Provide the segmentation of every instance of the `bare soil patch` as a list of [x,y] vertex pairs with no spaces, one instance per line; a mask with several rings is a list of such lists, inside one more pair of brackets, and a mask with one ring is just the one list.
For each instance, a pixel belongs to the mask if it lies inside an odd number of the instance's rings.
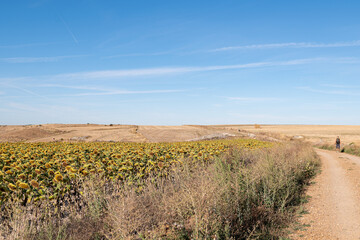
[[31,141],[32,139],[47,138],[51,138],[60,134],[64,134],[66,132],[61,130],[49,128],[45,128],[37,126],[12,126],[10,127],[4,127],[0,128],[0,142],[5,142],[7,141],[12,142],[27,141]]
[[[131,142],[170,142],[185,141],[213,134],[221,134],[225,131],[223,127],[209,126],[148,126],[126,125],[115,125],[77,124],[47,124],[43,125],[15,126],[0,126],[0,142],[16,142],[20,141],[33,142],[71,141],[76,141],[76,139],[89,142],[94,141],[108,141]],[[226,129],[226,133],[238,136],[242,136],[244,135],[234,130]]]
[[260,128],[255,128],[255,125],[238,126],[234,125],[231,127],[238,127],[244,130],[255,133],[274,133],[279,134],[283,136],[291,138],[295,136],[300,136],[304,137],[303,140],[308,141],[314,144],[322,145],[323,144],[334,144],[337,136],[340,136],[342,143],[346,144],[350,144],[352,142],[356,143],[360,143],[360,125],[296,125],[260,125]]
[[360,158],[346,154],[322,150],[316,150],[321,158],[323,167],[321,173],[315,178],[315,184],[309,188],[308,193],[311,197],[309,202],[304,206],[309,213],[303,215],[300,219],[300,224],[304,227],[292,235],[291,239],[360,239],[360,233]]
[[328,143],[334,143],[336,136],[340,136],[343,144],[348,144],[352,142],[360,143],[360,126],[340,126],[308,125],[259,125],[255,129],[255,125],[193,125],[171,126],[148,126],[124,125],[75,124],[46,124],[42,125],[14,126],[0,126],[0,142],[4,142],[8,141],[13,142],[19,141],[38,142],[63,141],[68,141],[72,138],[82,139],[86,136],[86,141],[114,141],[137,142],[166,142],[187,141],[193,139],[198,139],[208,135],[228,133],[237,136],[275,141],[278,139],[298,139],[311,142],[320,145]]

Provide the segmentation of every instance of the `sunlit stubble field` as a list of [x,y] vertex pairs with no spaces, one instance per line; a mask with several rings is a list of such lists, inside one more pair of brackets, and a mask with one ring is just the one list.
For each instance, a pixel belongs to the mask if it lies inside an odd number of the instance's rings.
[[337,136],[340,136],[341,140],[343,144],[349,144],[353,142],[360,145],[360,125],[260,125],[260,128],[255,128],[254,125],[238,126],[243,130],[255,133],[272,133],[279,134],[283,136],[293,137],[296,136],[303,136],[305,140],[310,142],[314,144],[330,144],[334,143]]

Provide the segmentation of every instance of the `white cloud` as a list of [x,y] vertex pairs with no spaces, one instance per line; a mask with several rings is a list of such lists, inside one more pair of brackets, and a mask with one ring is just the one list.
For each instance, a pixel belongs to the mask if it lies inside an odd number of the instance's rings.
[[118,91],[103,92],[91,93],[81,93],[70,95],[68,96],[95,96],[112,95],[116,95],[133,94],[146,94],[165,93],[170,93],[183,92],[183,90],[158,90],[140,91],[131,91],[125,90],[121,91],[122,90]]
[[95,86],[76,86],[70,85],[52,84],[41,84],[43,85],[39,85],[39,87],[58,88],[76,89],[83,90],[88,90],[105,91],[113,91],[113,89],[105,89],[101,87]]
[[115,95],[136,94],[146,94],[165,93],[169,93],[184,92],[184,90],[148,90],[140,91],[124,90],[108,89],[100,87],[90,86],[73,86],[69,85],[49,84],[42,84],[44,85],[40,85],[40,87],[59,88],[64,88],[82,90],[88,90],[97,91],[95,92],[89,92],[83,93],[69,94],[65,96],[96,96],[111,95]]
[[[243,64],[225,65],[203,66],[198,67],[194,66],[190,67],[169,67],[149,68],[127,69],[96,71],[79,72],[60,74],[55,75],[26,77],[8,78],[0,78],[0,82],[8,82],[20,80],[25,80],[32,81],[30,80],[42,81],[49,80],[54,81],[73,80],[80,79],[84,80],[95,79],[104,80],[102,79],[120,78],[131,77],[154,76],[162,75],[181,74],[195,72],[217,71],[226,70],[247,69],[251,68],[274,67],[284,66],[301,65],[316,63],[328,63],[360,63],[359,58],[308,58],[306,59],[298,59],[283,61],[270,61],[247,63]],[[92,91],[96,89],[88,89]]]
[[1,63],[2,62],[11,63],[28,63],[47,62],[56,62],[65,59],[81,57],[88,56],[86,55],[73,55],[69,56],[63,56],[45,57],[20,57],[4,58],[0,58]]
[[330,84],[321,84],[321,86],[333,88],[337,88],[348,89],[360,88],[360,86],[346,85]]
[[56,75],[55,78],[78,79],[102,79],[109,78],[130,77],[173,74],[195,72],[210,71],[227,70],[242,69],[264,67],[280,66],[297,65],[307,64],[316,62],[329,61],[350,60],[347,58],[310,58],[308,59],[299,59],[284,61],[277,61],[259,62],[243,64],[229,65],[217,65],[213,66],[193,67],[174,67],[154,68],[132,69],[113,70],[101,71],[94,71],[65,74]]
[[114,55],[102,57],[102,59],[110,59],[124,57],[130,57],[147,56],[156,56],[167,55],[175,52],[175,50],[172,50],[170,51],[154,52],[150,53],[132,53],[124,54]]
[[331,43],[321,43],[301,42],[279,43],[250,45],[236,46],[232,46],[220,48],[209,50],[209,52],[229,51],[234,50],[258,49],[264,49],[285,48],[326,48],[347,47],[356,47],[360,46],[360,40],[356,40],[358,41],[345,42]]
[[242,102],[259,102],[276,101],[280,101],[284,99],[276,98],[271,98],[255,97],[225,97],[229,100],[237,101]]
[[12,109],[21,110],[21,111],[38,112],[42,112],[45,110],[42,108],[37,108],[30,105],[19,103],[13,102],[11,102],[6,105]]
[[74,34],[71,30],[67,23],[65,21],[60,15],[59,17],[60,19],[65,26],[68,32],[71,36],[76,44],[78,44],[78,41]]
[[3,86],[4,84],[4,86],[20,90],[21,91],[29,94],[35,96],[42,98],[48,99],[47,98],[47,97],[41,95],[27,89],[23,87],[15,86],[16,85],[2,83]]
[[12,45],[0,45],[0,48],[18,48],[33,47],[42,46],[53,45],[63,43],[65,42],[44,42],[42,43],[27,43]]
[[355,96],[359,96],[360,94],[360,93],[358,93],[342,90],[330,90],[316,89],[309,87],[297,87],[297,89],[298,89],[310,92],[317,93],[333,95],[342,95]]

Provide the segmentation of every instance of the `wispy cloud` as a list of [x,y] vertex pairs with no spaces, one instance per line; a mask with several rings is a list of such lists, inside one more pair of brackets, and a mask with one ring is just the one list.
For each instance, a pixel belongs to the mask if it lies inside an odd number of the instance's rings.
[[126,90],[106,89],[106,88],[90,86],[74,86],[68,85],[48,84],[44,84],[39,87],[58,88],[76,89],[79,90],[91,90],[95,92],[89,92],[81,93],[69,94],[65,96],[97,96],[116,95],[137,94],[146,94],[167,93],[174,93],[183,92],[186,90],[172,90],[174,89],[166,90],[144,90],[140,91]]
[[113,95],[117,95],[134,94],[147,94],[166,93],[176,93],[185,91],[183,90],[158,90],[140,91],[135,91],[122,90],[118,91],[105,92],[89,93],[82,93],[70,95],[71,96],[96,96]]
[[253,102],[260,102],[277,101],[281,101],[284,99],[278,98],[272,98],[256,97],[225,97],[229,100],[243,102],[248,102],[246,103]]
[[75,86],[71,85],[53,84],[42,84],[37,87],[57,88],[62,88],[73,89],[88,90],[105,91],[112,91],[109,89],[105,89],[100,87],[94,86]]
[[9,48],[20,48],[31,47],[42,46],[53,45],[63,43],[65,42],[44,42],[42,43],[27,43],[11,45],[0,45],[0,48],[6,49]]
[[67,23],[65,21],[60,15],[59,17],[60,19],[65,26],[67,30],[73,39],[76,44],[78,44],[78,41],[74,34],[71,30]]
[[67,106],[63,104],[62,105],[46,104],[32,104],[13,102],[9,102],[5,104],[5,107],[7,107],[7,110],[13,110],[29,112],[33,112],[38,114],[47,115],[51,115],[51,116],[59,114],[70,113],[68,112],[74,113],[79,111],[79,109],[76,109],[72,106]]
[[136,53],[122,54],[107,56],[102,57],[102,59],[109,59],[125,57],[130,57],[147,56],[156,56],[167,55],[175,52],[175,50],[170,51],[155,52],[149,53]]
[[32,91],[22,87],[17,86],[10,84],[5,83],[1,83],[1,85],[12,88],[16,89],[29,94],[37,97],[48,99],[47,97],[36,93]]
[[180,47],[180,48],[164,50],[163,51],[147,52],[142,52],[128,53],[124,53],[115,55],[105,56],[101,58],[104,59],[109,59],[125,57],[132,57],[151,56],[158,56],[174,54],[180,55],[197,53],[201,53],[201,51],[190,51],[192,52],[187,51],[187,47]]
[[4,58],[0,58],[0,62],[13,63],[29,63],[48,62],[56,62],[64,59],[68,59],[82,57],[87,56],[89,55],[72,55],[68,56],[63,56],[45,57],[20,57]]
[[[7,87],[11,87],[13,86],[15,82],[21,82],[30,81],[36,79],[33,77],[29,76],[27,77],[10,77],[0,78],[0,85],[6,86]],[[4,89],[3,87],[2,89]]]
[[239,50],[276,49],[279,48],[329,48],[352,47],[360,47],[360,39],[355,41],[346,42],[326,43],[302,42],[275,43],[263,44],[256,44],[235,46],[231,46],[212,49],[208,50],[204,50],[184,51],[183,50],[179,52],[179,49],[173,50],[164,51],[148,53],[132,53],[122,54],[107,56],[102,57],[102,59],[108,59],[124,57],[150,56],[158,56],[172,54],[177,53],[183,55],[195,54],[207,52],[217,52]]
[[[4,108],[0,108],[0,112],[11,112],[11,110],[9,109]],[[1,124],[0,123],[0,125],[1,125]]]
[[306,59],[298,59],[283,61],[270,61],[247,63],[243,64],[227,65],[199,66],[201,67],[192,66],[188,67],[167,67],[149,68],[127,69],[110,70],[100,71],[95,71],[79,72],[59,74],[43,76],[15,77],[17,78],[0,78],[0,82],[27,81],[33,80],[40,81],[45,81],[52,80],[50,81],[75,80],[86,80],[95,79],[101,80],[119,78],[132,77],[155,76],[163,75],[180,74],[196,72],[218,71],[225,70],[247,69],[256,68],[272,67],[291,66],[319,63],[345,63],[347,64],[360,63],[360,59],[356,58],[308,58]]
[[345,85],[331,84],[321,84],[321,86],[333,88],[338,88],[349,89],[360,88],[360,86],[349,85]]
[[322,43],[300,42],[281,43],[261,44],[248,45],[236,46],[232,46],[213,49],[212,49],[207,52],[213,52],[226,51],[237,50],[258,49],[264,49],[285,48],[328,48],[349,47],[359,47],[360,45],[360,40],[356,40],[358,41],[345,42],[329,43]]
[[271,122],[273,123],[279,123],[279,121],[288,119],[282,116],[281,116],[266,114],[250,114],[234,112],[228,112],[227,115],[241,119],[241,122],[242,120],[244,124],[247,124],[256,122],[261,124],[270,123],[269,120],[275,122]]
[[227,70],[244,69],[251,68],[268,67],[285,66],[296,65],[300,65],[318,62],[335,61],[349,61],[349,58],[311,58],[307,59],[299,59],[284,61],[279,61],[257,62],[244,64],[228,65],[203,66],[201,67],[175,67],[153,68],[131,69],[112,70],[104,71],[98,71],[82,72],[56,75],[55,78],[80,79],[103,79],[108,78],[131,77],[157,75],[177,74],[182,73],[197,72],[212,71]]
[[353,92],[342,90],[332,90],[320,89],[316,89],[309,87],[297,87],[297,89],[298,89],[310,92],[317,93],[333,95],[341,95],[356,96],[360,96],[360,93]]
[[40,113],[44,112],[44,109],[38,108],[36,108],[30,105],[26,104],[19,103],[13,102],[11,102],[6,105],[12,109],[21,110],[21,111],[36,112]]

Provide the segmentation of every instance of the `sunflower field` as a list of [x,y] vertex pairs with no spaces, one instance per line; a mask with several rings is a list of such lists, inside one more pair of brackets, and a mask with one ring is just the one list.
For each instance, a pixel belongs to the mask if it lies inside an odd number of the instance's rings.
[[271,147],[273,143],[266,142],[250,139],[234,139],[230,140],[218,140],[194,142],[164,143],[114,143],[106,142],[72,143],[61,142],[51,143],[0,143],[0,205],[9,199],[19,199],[25,203],[48,199],[53,200],[73,190],[75,181],[96,175],[110,181],[122,181],[128,184],[139,184],[148,177],[159,177],[166,176],[173,166],[180,165],[186,160],[206,162],[225,152],[232,146],[251,149]]

